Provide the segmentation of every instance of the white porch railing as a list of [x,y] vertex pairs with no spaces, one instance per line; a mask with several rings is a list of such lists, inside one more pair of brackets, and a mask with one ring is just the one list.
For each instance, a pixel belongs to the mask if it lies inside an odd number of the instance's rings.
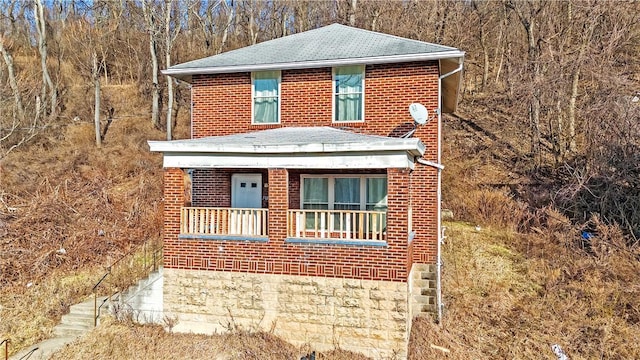
[[382,211],[327,210],[288,210],[288,236],[298,238],[321,239],[350,240],[373,240],[384,241],[386,237],[386,212]]
[[181,210],[181,234],[190,235],[235,235],[268,236],[268,209],[230,208],[190,207],[183,207]]

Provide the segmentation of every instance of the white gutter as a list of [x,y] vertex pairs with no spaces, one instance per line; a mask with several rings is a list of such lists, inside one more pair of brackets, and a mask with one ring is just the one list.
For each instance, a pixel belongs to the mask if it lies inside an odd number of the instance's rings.
[[456,50],[442,52],[400,55],[371,57],[365,58],[350,58],[322,60],[291,62],[264,64],[251,64],[201,67],[179,68],[170,68],[161,71],[163,75],[173,76],[178,78],[192,75],[201,74],[229,73],[259,71],[293,69],[299,69],[340,66],[394,63],[418,61],[438,60],[452,58],[460,58],[464,56],[464,52]]
[[[442,111],[438,111],[438,136],[437,159],[437,163],[433,165],[439,165],[438,169],[437,184],[437,202],[438,206],[437,211],[437,225],[436,229],[438,229],[437,254],[437,280],[436,278],[437,303],[438,315],[437,313],[438,324],[442,323],[443,310],[444,306],[442,299],[442,287],[441,283],[442,263],[441,246],[444,240],[444,236],[442,228],[441,211],[441,201],[442,193],[441,189],[442,177],[441,171],[445,167],[441,165],[442,147]],[[439,76],[438,81],[438,109],[442,109],[442,98],[441,94],[442,80],[447,77],[462,70],[463,66],[462,61],[457,68],[445,74]]]

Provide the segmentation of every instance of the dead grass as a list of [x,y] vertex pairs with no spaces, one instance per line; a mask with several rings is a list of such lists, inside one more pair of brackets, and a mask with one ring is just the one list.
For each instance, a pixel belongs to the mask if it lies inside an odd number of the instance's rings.
[[131,119],[130,123],[115,124],[113,132],[122,131],[124,127],[133,127],[135,135],[117,138],[122,142],[108,143],[100,150],[92,144],[90,127],[84,124],[70,125],[61,139],[40,139],[37,144],[11,154],[2,163],[3,176],[0,180],[3,190],[0,194],[0,244],[4,255],[0,257],[1,287],[38,280],[55,270],[75,271],[89,264],[99,264],[112,262],[125,252],[149,239],[158,239],[161,228],[161,170],[159,157],[149,153],[142,139],[144,126]]
[[9,338],[11,342],[10,351],[14,353],[26,346],[32,345],[38,341],[52,336],[52,329],[59,321],[61,316],[68,311],[69,306],[81,301],[91,289],[97,269],[88,268],[71,275],[57,271],[52,273],[46,278],[24,284],[18,284],[3,288],[0,294],[0,335],[2,339]]
[[[50,336],[53,327],[72,304],[79,302],[91,294],[91,288],[106,271],[105,267],[145,242],[159,240],[161,228],[161,156],[149,153],[145,141],[149,134],[155,134],[145,119],[131,119],[113,123],[103,147],[98,150],[93,143],[93,133],[90,125],[82,123],[67,124],[40,136],[28,146],[13,152],[0,163],[0,319],[0,338],[11,338],[12,352]],[[105,295],[130,284],[141,277],[141,255],[136,255],[115,270],[100,289]]]
[[[550,347],[555,344],[560,345],[571,359],[625,359],[640,358],[640,325],[638,318],[640,307],[640,265],[637,259],[637,249],[610,248],[599,254],[590,254],[581,250],[578,231],[547,232],[522,235],[488,229],[477,231],[471,226],[453,222],[450,226],[448,241],[444,248],[445,267],[443,285],[447,310],[441,327],[423,318],[415,323],[412,331],[411,348],[412,359],[446,358],[451,359],[489,358],[538,359],[543,358],[556,359]],[[599,242],[610,244],[619,233],[607,234],[605,229],[601,229]],[[450,353],[431,348],[431,344],[449,349]]]
[[58,324],[62,315],[68,313],[69,306],[92,298],[92,288],[105,273],[110,273],[97,290],[98,295],[109,295],[127,288],[136,281],[146,276],[152,260],[150,250],[146,251],[140,249],[115,265],[109,270],[102,266],[85,266],[82,270],[71,272],[60,270],[56,270],[45,277],[23,284],[17,284],[4,288],[0,295],[0,339],[10,338],[11,342],[10,352],[14,353],[26,346],[33,345],[39,341],[53,336],[53,327]]
[[[247,360],[258,359],[262,360],[277,359],[289,360],[298,359],[308,353],[308,349],[300,349],[295,347],[283,340],[268,333],[262,332],[251,333],[247,332],[238,332],[220,335],[175,334],[167,332],[160,326],[142,326],[127,322],[119,322],[111,320],[104,323],[89,334],[55,354],[51,359],[56,360],[94,359],[98,360],[125,359],[154,360],[158,359],[227,360]],[[316,360],[359,360],[367,358],[357,354],[339,350],[316,354]]]

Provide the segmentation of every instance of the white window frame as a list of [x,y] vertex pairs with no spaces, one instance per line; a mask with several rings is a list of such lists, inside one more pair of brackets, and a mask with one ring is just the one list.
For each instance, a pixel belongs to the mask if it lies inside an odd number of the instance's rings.
[[[382,178],[387,179],[387,175],[383,174],[333,174],[329,175],[317,174],[305,174],[300,176],[300,209],[303,210],[304,204],[304,179],[309,178],[328,178],[328,183],[327,187],[328,193],[328,210],[334,210],[335,200],[335,192],[334,187],[336,178],[356,178],[360,179],[360,209],[354,211],[366,211],[367,204],[366,193],[366,180],[369,178]],[[388,189],[387,191],[387,197],[388,195]]]
[[365,65],[356,65],[361,68],[362,80],[362,91],[361,96],[362,102],[361,109],[362,119],[358,120],[336,120],[336,98],[338,94],[336,91],[336,71],[337,67],[332,68],[332,123],[361,123],[365,121],[365,99],[366,69]]
[[[280,70],[268,70],[270,71],[265,71],[251,72],[251,125],[272,125],[281,123],[281,104],[282,100],[281,91],[281,81],[282,75]],[[277,109],[278,114],[276,122],[263,122],[259,123],[255,122],[255,114],[254,110],[255,104],[255,74],[260,72],[277,72],[278,76],[277,81],[277,90],[278,94]]]

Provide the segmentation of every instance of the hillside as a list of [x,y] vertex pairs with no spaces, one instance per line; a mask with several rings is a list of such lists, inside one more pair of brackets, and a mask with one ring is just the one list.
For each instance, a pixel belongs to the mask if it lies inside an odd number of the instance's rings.
[[[438,326],[428,319],[416,320],[411,337],[411,359],[452,358],[554,358],[551,345],[559,344],[571,358],[640,358],[640,312],[640,266],[638,249],[627,245],[620,230],[593,219],[592,226],[597,236],[588,244],[581,240],[580,228],[552,208],[532,210],[509,189],[523,186],[527,180],[509,169],[508,142],[489,130],[492,125],[466,109],[466,116],[448,117],[444,127],[448,145],[445,149],[445,204],[454,210],[455,219],[474,222],[449,222],[444,253],[444,290],[446,306],[444,322]],[[131,248],[158,237],[161,205],[161,166],[159,157],[147,151],[145,140],[163,136],[139,118],[126,118],[114,122],[110,138],[100,150],[92,146],[90,125],[70,123],[62,134],[49,134],[3,160],[3,226],[4,236],[2,263],[3,281],[0,296],[1,335],[12,337],[15,350],[50,335],[52,327],[71,304],[86,296],[109,264]],[[285,359],[305,352],[267,334],[243,333],[213,337],[172,335],[152,326],[142,327],[127,323],[109,322],[54,357],[64,359],[129,357],[144,351],[148,359],[165,357],[167,345],[172,344],[174,354],[197,358],[201,348],[203,358],[210,358],[212,348],[224,359]],[[321,359],[353,359],[355,355],[338,351],[321,355]],[[74,148],[61,146],[66,143],[81,144]],[[57,252],[63,246],[65,254]]]
[[[551,347],[558,344],[571,359],[640,359],[640,101],[640,2],[522,1],[200,1],[6,1],[0,7],[0,342],[11,338],[11,353],[52,335],[52,328],[71,305],[87,298],[98,280],[125,254],[135,254],[124,263],[136,265],[142,244],[157,245],[162,225],[162,155],[150,153],[146,141],[166,139],[165,117],[169,91],[165,76],[154,79],[154,71],[179,63],[336,22],[408,38],[451,46],[466,51],[458,112],[444,117],[444,169],[443,207],[452,210],[444,252],[445,318],[438,326],[429,319],[416,320],[411,336],[411,359],[449,359],[540,358],[557,359]],[[142,352],[149,358],[211,358],[213,348],[219,358],[240,359],[294,358],[309,349],[297,349],[269,334],[240,332],[216,337],[173,335],[156,327],[111,321],[55,356],[59,359],[126,358]],[[183,83],[175,83],[175,139],[189,137],[189,87]],[[113,275],[100,290],[104,295],[132,282],[141,274],[126,271]],[[96,147],[93,122],[96,86],[100,87],[102,147]],[[319,358],[358,359],[357,355],[336,351]],[[158,105],[158,116],[153,116],[152,103]]]

